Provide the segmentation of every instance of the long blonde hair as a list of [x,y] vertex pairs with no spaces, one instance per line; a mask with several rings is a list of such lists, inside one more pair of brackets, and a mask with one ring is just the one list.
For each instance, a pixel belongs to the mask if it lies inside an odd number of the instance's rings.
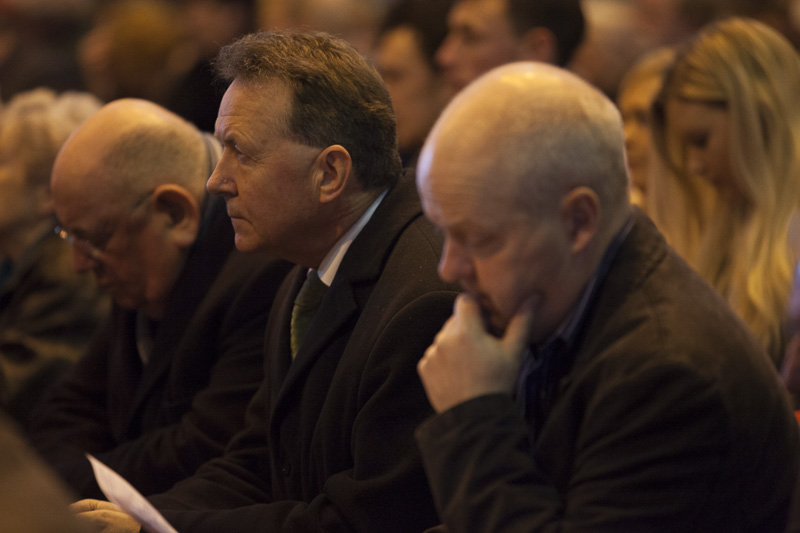
[[[676,175],[687,219],[681,222],[697,234],[688,236],[679,251],[725,297],[778,364],[783,354],[783,324],[796,254],[789,244],[789,226],[797,211],[800,185],[800,57],[788,41],[766,25],[750,19],[732,18],[712,24],[699,33],[680,56],[666,78],[664,87],[654,107],[656,143]],[[724,194],[688,174],[683,163],[682,147],[670,137],[664,116],[664,105],[669,98],[722,106],[728,111],[731,126],[728,141],[734,194]]]

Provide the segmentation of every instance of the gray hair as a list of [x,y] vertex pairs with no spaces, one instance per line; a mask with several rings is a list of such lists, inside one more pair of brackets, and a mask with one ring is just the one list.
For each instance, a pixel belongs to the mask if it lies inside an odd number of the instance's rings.
[[5,155],[21,162],[29,186],[47,186],[55,159],[61,147],[74,130],[87,118],[100,108],[101,102],[89,93],[67,92],[59,96],[52,90],[41,88],[16,95],[0,110],[0,137]]
[[183,186],[197,196],[202,196],[208,175],[208,156],[202,133],[191,124],[182,120],[178,122],[164,122],[155,126],[151,124],[136,125],[118,136],[104,155],[101,164],[104,172],[114,177],[115,186],[121,188],[121,193],[126,194],[140,193],[146,189],[152,189],[159,185],[167,183]]

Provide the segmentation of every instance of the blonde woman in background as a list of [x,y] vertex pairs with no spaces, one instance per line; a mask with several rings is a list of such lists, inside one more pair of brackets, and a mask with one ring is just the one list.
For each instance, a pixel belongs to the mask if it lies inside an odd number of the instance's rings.
[[631,202],[643,209],[659,227],[669,243],[686,257],[694,257],[698,246],[699,220],[705,212],[711,186],[697,179],[684,190],[670,172],[653,140],[653,104],[661,91],[666,74],[676,60],[676,49],[672,47],[660,47],[640,57],[626,73],[620,83],[617,94],[617,104],[623,118],[627,161],[631,180]]
[[789,231],[796,217],[800,189],[800,56],[786,39],[767,26],[750,19],[729,19],[707,26],[682,51],[667,76],[662,91],[654,106],[654,130],[657,144],[674,174],[679,194],[670,217],[668,212],[658,221],[668,238],[676,233],[675,223],[691,228],[692,233],[672,240],[673,245],[726,299],[761,342],[777,366],[782,363],[785,341],[784,320],[798,249]]
[[65,140],[84,119],[99,108],[100,102],[86,93],[69,93],[59,96],[45,88],[17,94],[0,111],[0,258],[0,408],[5,409],[23,426],[47,389],[82,353],[91,335],[108,308],[104,297],[100,295],[93,279],[87,274],[76,274],[72,267],[71,248],[54,233],[55,221],[49,186],[50,173],[57,153]]

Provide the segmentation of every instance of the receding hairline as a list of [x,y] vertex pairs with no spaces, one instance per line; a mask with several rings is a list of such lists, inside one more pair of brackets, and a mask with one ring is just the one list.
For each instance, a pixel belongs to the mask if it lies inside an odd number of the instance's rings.
[[[482,172],[493,177],[484,181],[483,186],[489,192],[496,189],[498,180],[505,180],[504,185],[530,196],[539,206],[550,203],[573,188],[582,185],[591,188],[608,201],[622,201],[623,193],[627,193],[621,118],[613,103],[598,90],[576,76],[556,67],[541,64],[517,63],[494,69],[463,90],[447,107],[433,129],[425,148],[427,152],[446,146],[452,147],[463,157],[481,153],[475,163],[476,167],[486,167]],[[586,159],[603,163],[602,169],[595,173],[587,165],[568,160],[576,156],[563,150],[576,151],[579,139],[591,138]],[[596,175],[602,172],[620,176],[608,176],[619,183],[606,183]]]
[[228,87],[229,92],[234,85],[244,98],[256,101],[262,101],[280,96],[285,96],[287,105],[284,109],[273,109],[270,118],[270,125],[278,127],[277,134],[301,144],[307,144],[305,140],[292,131],[291,120],[296,105],[295,88],[291,85],[291,81],[279,75],[270,75],[256,78],[248,77],[234,77]]
[[[70,173],[70,177],[74,182],[71,186],[82,186],[103,187],[108,191],[118,193],[122,196],[128,193],[155,187],[160,183],[160,177],[136,170],[148,165],[136,165],[134,161],[120,161],[115,159],[124,143],[128,140],[137,136],[164,135],[175,136],[190,143],[196,138],[198,149],[202,146],[202,133],[194,126],[177,115],[153,103],[144,100],[124,99],[107,104],[91,117],[68,139],[59,155],[59,160],[65,155],[74,161],[74,156],[84,150],[93,155],[83,160],[84,166],[78,171]],[[121,164],[131,164],[132,171],[126,175],[107,173],[108,166]],[[144,176],[143,181],[136,181]]]

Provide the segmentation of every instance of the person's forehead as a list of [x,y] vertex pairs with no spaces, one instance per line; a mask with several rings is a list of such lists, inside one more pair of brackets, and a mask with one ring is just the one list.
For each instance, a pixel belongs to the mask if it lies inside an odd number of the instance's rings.
[[382,77],[389,72],[395,73],[406,67],[410,63],[413,58],[413,45],[402,27],[398,27],[390,30],[383,34],[375,50],[375,65]]
[[[503,143],[513,143],[513,137],[505,137],[492,127],[468,129],[467,117],[455,117],[451,115],[430,140],[426,152],[419,162],[427,173],[428,194],[438,201],[470,206],[481,216],[501,216],[519,207],[520,187],[535,177],[526,170],[530,167]],[[468,114],[471,108],[463,108],[464,112]]]
[[115,214],[119,207],[119,200],[109,190],[113,169],[105,167],[101,154],[92,155],[81,150],[72,149],[61,153],[55,167],[51,187],[56,211],[62,223],[69,226],[80,226],[87,230],[96,227]]
[[433,203],[437,205],[479,206],[484,203],[491,191],[491,178],[487,168],[491,167],[491,156],[487,153],[469,153],[461,143],[444,141],[433,147],[426,160],[419,162],[425,165],[424,171],[424,178],[421,184],[421,192]]
[[661,87],[661,77],[658,75],[649,75],[639,77],[631,81],[620,91],[618,99],[621,102],[647,102],[652,101]]
[[435,225],[445,231],[461,231],[473,221],[479,217],[475,195],[468,189],[461,186],[447,174],[442,174],[437,172],[426,179],[420,185],[419,190],[423,208],[426,215]]
[[666,107],[667,125],[671,128],[678,131],[692,130],[692,129],[708,127],[716,117],[716,110],[713,106],[699,102],[682,100],[677,98],[668,98],[666,102]]
[[292,103],[292,94],[288,85],[279,81],[255,82],[243,82],[235,79],[224,95],[217,122],[217,129],[221,126],[229,126],[233,123],[249,129],[269,129],[284,124],[290,112]]
[[100,219],[117,208],[118,202],[113,198],[103,180],[91,175],[75,174],[67,180],[59,180],[53,190],[54,197],[57,209],[72,212],[83,215],[83,218],[90,221],[96,218]]

